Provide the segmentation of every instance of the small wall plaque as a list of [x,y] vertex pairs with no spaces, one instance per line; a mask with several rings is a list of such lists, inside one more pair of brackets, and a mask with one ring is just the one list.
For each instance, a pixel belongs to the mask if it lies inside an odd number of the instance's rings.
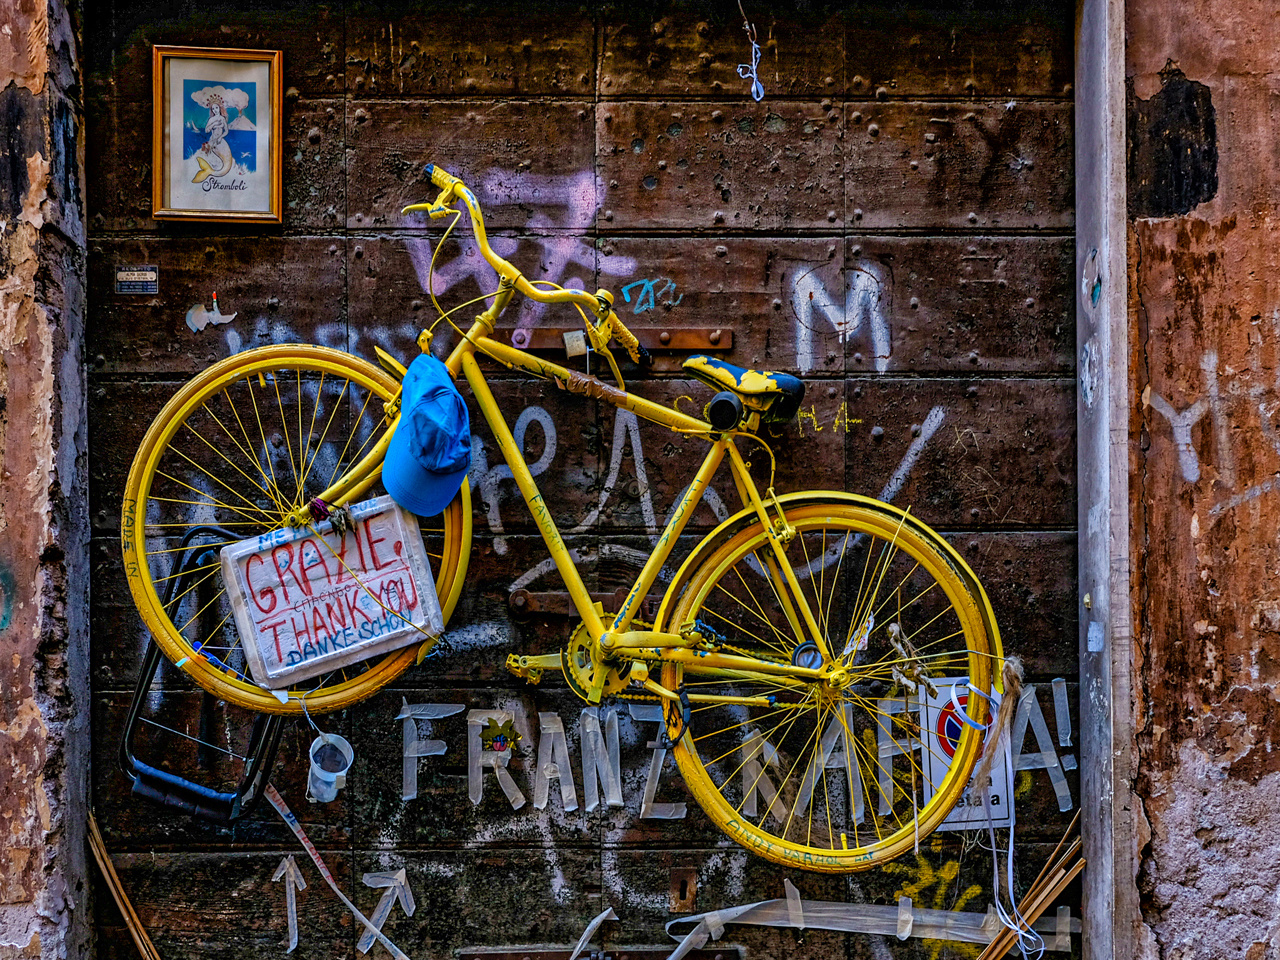
[[117,265],[115,275],[115,294],[136,295],[153,295],[158,294],[158,267],[154,265]]

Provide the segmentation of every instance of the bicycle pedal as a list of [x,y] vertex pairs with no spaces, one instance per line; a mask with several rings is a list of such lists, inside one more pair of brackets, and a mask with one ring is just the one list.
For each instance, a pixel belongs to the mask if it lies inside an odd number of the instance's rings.
[[528,657],[511,654],[506,658],[505,667],[510,673],[525,680],[531,684],[536,685],[540,683],[544,671],[542,667],[531,664]]

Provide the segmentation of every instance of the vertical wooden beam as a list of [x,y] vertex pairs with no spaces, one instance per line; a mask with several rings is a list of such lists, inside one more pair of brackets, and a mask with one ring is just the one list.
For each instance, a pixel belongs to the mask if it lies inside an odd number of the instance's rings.
[[1075,78],[1077,371],[1081,705],[1081,767],[1084,853],[1088,861],[1083,890],[1085,960],[1116,960],[1133,957],[1139,909],[1135,877],[1134,804],[1132,795],[1133,735],[1130,652],[1131,637],[1129,463],[1129,376],[1127,323],[1124,38],[1124,0],[1078,0]]

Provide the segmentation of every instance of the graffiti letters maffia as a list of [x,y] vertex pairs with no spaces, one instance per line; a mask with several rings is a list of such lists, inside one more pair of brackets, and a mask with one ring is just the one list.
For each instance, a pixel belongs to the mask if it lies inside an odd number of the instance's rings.
[[315,527],[279,530],[227,546],[221,552],[222,570],[251,676],[262,686],[277,689],[443,632],[443,620],[417,520],[386,496],[350,507],[351,528],[339,537],[328,522]]

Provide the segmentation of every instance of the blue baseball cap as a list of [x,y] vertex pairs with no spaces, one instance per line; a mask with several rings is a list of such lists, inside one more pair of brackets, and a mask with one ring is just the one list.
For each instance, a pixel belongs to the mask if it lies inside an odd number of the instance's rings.
[[423,354],[412,362],[403,381],[400,421],[385,455],[382,477],[386,490],[399,505],[420,516],[429,517],[440,513],[457,493],[470,467],[471,441],[467,408],[445,365],[430,354]]

